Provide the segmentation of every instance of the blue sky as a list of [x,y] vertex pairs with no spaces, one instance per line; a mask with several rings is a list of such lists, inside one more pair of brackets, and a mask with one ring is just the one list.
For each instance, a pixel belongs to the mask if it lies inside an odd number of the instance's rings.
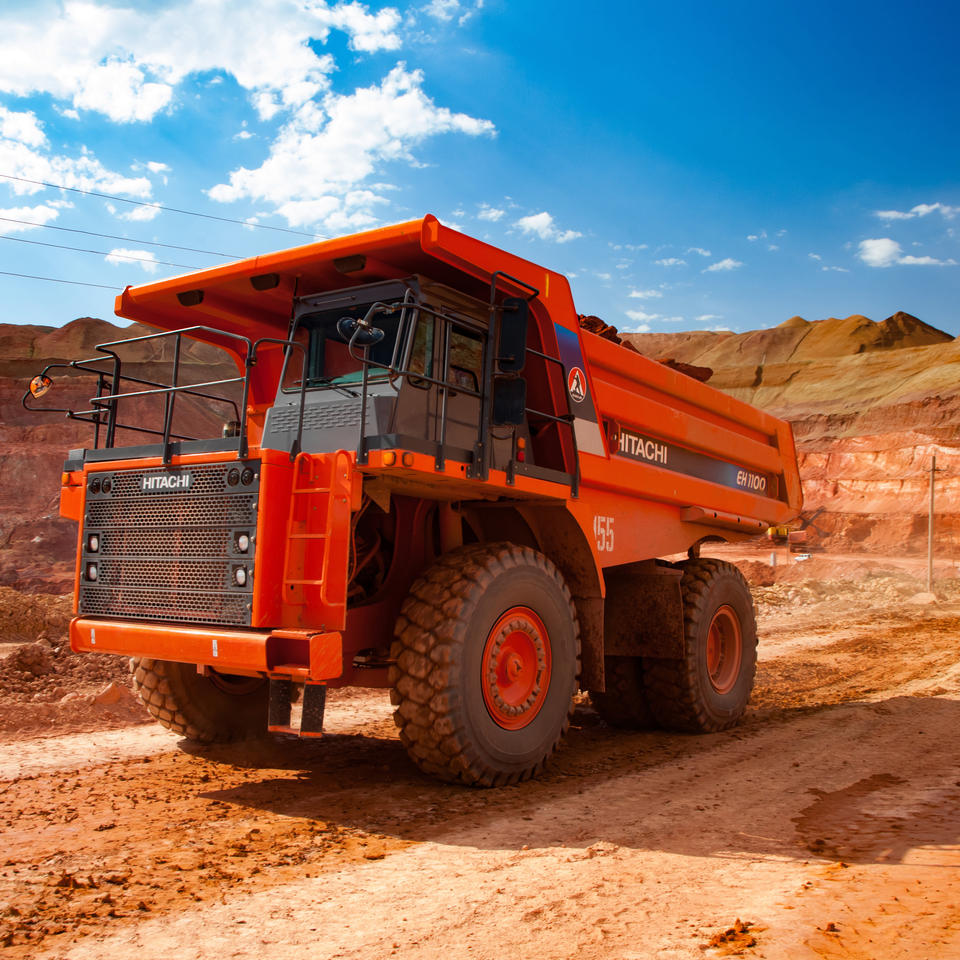
[[[328,237],[433,212],[446,222],[569,275],[578,307],[624,329],[666,331],[771,327],[797,313],[811,320],[860,312],[878,321],[901,308],[954,335],[960,334],[960,57],[956,55],[958,12],[945,3],[605,3],[426,0],[411,4],[346,3],[318,0],[129,0],[125,2],[7,1],[0,10],[0,322],[63,324],[80,315],[112,317],[112,290],[8,276],[26,274],[115,288],[307,241],[267,226]],[[226,223],[24,182],[34,180],[256,224]]]

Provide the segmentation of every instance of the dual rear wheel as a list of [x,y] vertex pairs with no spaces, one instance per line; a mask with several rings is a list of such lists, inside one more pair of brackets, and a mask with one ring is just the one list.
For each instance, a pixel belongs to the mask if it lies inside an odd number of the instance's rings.
[[756,669],[756,627],[751,593],[742,575],[734,565],[714,559],[698,559],[685,562],[681,582],[684,616],[684,656],[680,659],[609,657],[606,661],[606,692],[591,692],[591,699],[599,714],[613,726],[639,728],[655,727],[686,732],[715,732],[734,726],[744,714],[751,693]]

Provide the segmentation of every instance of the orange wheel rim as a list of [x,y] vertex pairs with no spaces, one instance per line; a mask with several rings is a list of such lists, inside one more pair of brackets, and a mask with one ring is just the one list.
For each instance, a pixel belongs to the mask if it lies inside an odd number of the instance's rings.
[[715,613],[709,627],[707,641],[707,668],[711,684],[719,694],[729,693],[735,685],[739,675],[742,657],[742,636],[739,619],[731,606],[723,605]]
[[524,606],[514,606],[504,613],[489,631],[481,662],[481,680],[485,704],[492,719],[501,727],[508,730],[522,729],[532,722],[542,707],[548,691],[551,669],[551,649],[548,634],[542,621],[533,610]]

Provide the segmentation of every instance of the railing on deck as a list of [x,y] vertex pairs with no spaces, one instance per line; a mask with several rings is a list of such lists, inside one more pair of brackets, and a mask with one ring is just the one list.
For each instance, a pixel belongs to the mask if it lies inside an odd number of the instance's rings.
[[[295,347],[305,352],[303,344],[266,337],[253,342],[248,338],[206,326],[193,326],[186,328],[101,344],[95,348],[106,356],[46,365],[39,377],[48,379],[49,371],[57,369],[77,370],[97,376],[96,391],[89,401],[90,409],[76,411],[72,408],[34,407],[29,403],[33,398],[29,390],[23,395],[22,406],[31,411],[64,413],[69,419],[92,423],[94,427],[94,449],[100,448],[101,433],[105,434],[103,448],[115,447],[117,430],[127,430],[161,438],[163,463],[169,463],[172,455],[172,441],[188,441],[202,439],[173,432],[174,413],[177,397],[183,395],[224,404],[232,410],[238,444],[239,457],[246,458],[248,453],[247,404],[252,370],[257,361],[257,349],[265,343],[284,347],[285,352]],[[243,375],[192,384],[180,384],[183,336],[199,333],[227,339],[236,344],[244,366]],[[165,384],[123,373],[121,359],[115,348],[168,338],[174,338],[171,383]],[[163,429],[159,430],[139,424],[119,422],[120,401],[151,396],[164,396]],[[205,391],[234,384],[242,385],[240,403],[229,397]],[[302,429],[305,384],[302,380],[300,396],[300,416],[297,437],[291,450],[291,460],[299,451]],[[123,391],[124,385],[133,385],[149,388]]]

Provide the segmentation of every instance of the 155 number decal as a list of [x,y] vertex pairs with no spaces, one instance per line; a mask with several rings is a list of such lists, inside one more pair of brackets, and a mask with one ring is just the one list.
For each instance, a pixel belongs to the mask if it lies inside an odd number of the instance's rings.
[[602,516],[598,515],[594,517],[594,531],[598,552],[611,552],[614,548],[614,517]]

